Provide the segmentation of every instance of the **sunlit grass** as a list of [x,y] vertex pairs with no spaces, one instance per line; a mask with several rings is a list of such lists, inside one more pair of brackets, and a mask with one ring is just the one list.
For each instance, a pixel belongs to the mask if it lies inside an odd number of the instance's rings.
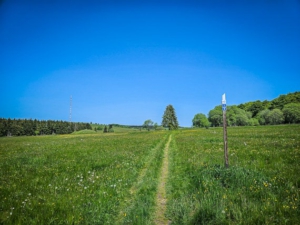
[[168,213],[169,218],[173,220],[173,224],[299,224],[300,219],[299,200],[299,174],[300,168],[299,164],[300,126],[270,126],[266,127],[228,127],[229,157],[230,169],[224,169],[223,137],[221,128],[194,130],[179,132],[175,135],[177,141],[173,143],[170,159],[171,163],[170,173],[171,175],[168,187],[169,192]]
[[166,184],[167,190],[167,217],[174,224],[299,224],[300,207],[299,198],[300,180],[299,176],[300,166],[299,162],[300,152],[300,125],[287,125],[283,126],[237,127],[228,127],[229,169],[224,169],[223,128],[197,129],[187,129],[175,131],[112,133],[95,132],[91,134],[56,135],[50,136],[0,138],[0,224],[152,224],[153,220],[159,172],[161,170],[163,151],[168,135],[173,134],[169,147],[169,176]]
[[6,224],[85,224],[113,224],[118,213],[120,204],[129,192],[145,162],[147,156],[163,138],[164,134],[157,132],[149,136],[147,133],[124,135],[74,135],[38,137],[2,138],[0,145],[0,222]]

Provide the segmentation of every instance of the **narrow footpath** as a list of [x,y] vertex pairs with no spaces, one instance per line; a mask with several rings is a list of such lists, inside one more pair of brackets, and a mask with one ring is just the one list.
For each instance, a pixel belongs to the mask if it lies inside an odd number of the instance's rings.
[[[166,145],[165,143],[168,141],[168,137],[166,135],[152,150],[151,148],[150,154],[146,157],[144,166],[141,170],[137,179],[137,180],[132,186],[129,191],[130,192],[130,196],[125,197],[124,201],[120,204],[120,210],[115,222],[117,224],[129,224],[134,221],[127,222],[129,221],[125,221],[127,216],[133,211],[137,200],[138,200],[142,197],[138,195],[141,188],[145,188],[145,183],[149,183],[149,181],[153,183],[153,177],[148,177],[147,175],[151,174],[152,166],[156,164],[156,160],[158,160],[158,156],[164,154],[164,149]],[[160,175],[158,170],[158,173],[155,180],[160,178],[156,178]],[[145,221],[149,220],[151,218],[145,218]],[[152,185],[146,187],[150,189]],[[155,192],[153,197],[154,199],[155,197]],[[143,206],[146,208],[149,206]],[[135,220],[134,224],[137,224]],[[160,160],[162,160],[160,156]],[[140,203],[137,204],[141,204],[141,201]],[[150,169],[150,174],[149,172]]]
[[158,185],[156,201],[156,208],[154,218],[154,223],[157,225],[167,225],[171,223],[165,216],[166,210],[166,205],[167,201],[166,194],[166,185],[168,174],[168,152],[170,143],[172,139],[172,135],[170,135],[167,143],[164,150],[163,162],[160,176]]

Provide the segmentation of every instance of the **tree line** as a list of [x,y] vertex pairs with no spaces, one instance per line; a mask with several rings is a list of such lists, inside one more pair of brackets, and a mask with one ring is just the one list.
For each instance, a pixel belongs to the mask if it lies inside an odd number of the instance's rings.
[[160,126],[156,123],[155,123],[151,120],[150,119],[146,120],[142,126],[140,126],[140,130],[142,128],[148,129],[146,130],[150,131],[150,129],[159,130],[166,129],[171,130],[175,130],[179,128],[179,125],[174,107],[172,105],[168,105],[165,110],[162,119],[161,126]]
[[[277,98],[271,101],[262,101],[258,100],[237,105],[228,106],[226,116],[227,114],[227,122],[228,126],[243,126],[272,125],[279,124],[300,123],[300,92],[295,92],[285,95],[281,95]],[[210,110],[207,118],[203,113],[196,114],[192,121],[194,127],[223,126],[222,107],[223,106],[219,105],[214,108],[215,109]]]
[[52,120],[20,119],[8,119],[0,118],[0,136],[21,136],[25,135],[30,136],[35,135],[39,135],[62,134],[69,134],[75,131],[86,129],[92,129],[91,125],[88,123],[77,122],[57,121]]

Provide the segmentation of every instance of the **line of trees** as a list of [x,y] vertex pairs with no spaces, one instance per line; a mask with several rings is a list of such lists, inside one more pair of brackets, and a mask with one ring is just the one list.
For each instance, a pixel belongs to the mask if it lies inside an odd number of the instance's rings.
[[111,123],[107,129],[107,126],[104,127],[103,132],[103,133],[107,133],[114,132],[113,126]]
[[20,136],[25,135],[30,136],[35,135],[39,135],[62,134],[69,134],[76,131],[87,129],[92,129],[91,125],[88,123],[75,122],[59,121],[48,120],[16,119],[8,119],[0,118],[0,136]]
[[[295,123],[300,123],[300,92],[296,92],[294,93],[290,93],[286,95],[281,95],[277,98],[271,101],[257,101],[249,102],[238,105],[227,106],[227,122],[228,126],[246,126],[269,125]],[[223,126],[222,107],[223,106],[219,105],[214,108],[215,109],[210,110],[207,118],[203,113],[196,114],[192,122],[194,127]]]

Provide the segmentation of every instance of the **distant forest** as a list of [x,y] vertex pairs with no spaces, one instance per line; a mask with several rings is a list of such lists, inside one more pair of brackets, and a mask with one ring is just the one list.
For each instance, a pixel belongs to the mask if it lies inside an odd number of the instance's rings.
[[75,131],[86,129],[92,129],[91,124],[87,123],[60,121],[47,120],[47,121],[43,120],[21,119],[6,119],[0,118],[0,136],[19,136],[26,135],[30,136],[35,135],[39,135],[62,134],[69,134]]
[[[277,98],[271,101],[262,101],[258,100],[237,105],[227,106],[227,122],[228,126],[246,126],[269,125],[281,124],[300,123],[300,92],[296,92],[283,95],[281,95]],[[69,134],[75,131],[78,131],[86,129],[92,129],[91,123],[72,122],[62,121],[27,119],[8,119],[0,118],[0,136],[44,135],[57,134]],[[197,114],[193,120],[193,126],[198,127],[219,126],[223,126],[222,107],[223,106],[219,105],[209,111],[208,118],[203,114]],[[116,124],[112,124],[109,126],[137,128],[141,128],[144,126],[127,126]],[[96,130],[100,130],[104,129],[100,125],[94,128]],[[196,116],[199,115],[199,120]]]
[[[296,92],[283,95],[281,95],[277,98],[271,101],[262,101],[258,100],[237,105],[227,106],[227,124],[230,126],[245,126],[270,125],[281,124],[300,123],[300,92]],[[222,106],[220,105],[209,111],[208,120],[211,126],[222,126],[223,121],[222,112]]]

